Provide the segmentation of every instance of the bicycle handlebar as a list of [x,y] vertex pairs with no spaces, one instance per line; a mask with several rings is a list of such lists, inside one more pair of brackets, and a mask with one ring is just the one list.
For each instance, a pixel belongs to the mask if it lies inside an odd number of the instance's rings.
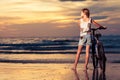
[[98,28],[91,28],[91,30],[96,31],[96,30],[107,29],[104,27],[100,27]]

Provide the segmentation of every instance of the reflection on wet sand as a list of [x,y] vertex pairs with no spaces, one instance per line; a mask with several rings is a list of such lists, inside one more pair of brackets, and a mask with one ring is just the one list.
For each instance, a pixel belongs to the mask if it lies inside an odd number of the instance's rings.
[[[73,70],[73,71],[75,75],[75,80],[81,80],[79,77],[77,70]],[[89,80],[89,78],[88,71],[86,69],[85,72],[84,70],[85,80]]]
[[93,71],[93,73],[92,80],[106,80],[106,75],[104,71],[100,70],[97,68],[96,67]]
[[[104,73],[101,69],[100,71],[99,68],[95,68],[94,70],[93,68],[93,73],[91,78],[90,78],[87,70],[85,71],[84,72],[84,80],[106,80],[106,76],[105,71]],[[75,80],[81,80],[80,77],[80,75],[79,75],[77,70],[73,70],[75,76]],[[83,77],[83,76],[82,75],[82,77]]]

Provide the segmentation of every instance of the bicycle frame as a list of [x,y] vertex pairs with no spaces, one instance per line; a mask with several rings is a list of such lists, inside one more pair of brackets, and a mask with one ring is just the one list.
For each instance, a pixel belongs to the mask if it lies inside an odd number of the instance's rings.
[[95,30],[97,29],[91,29],[92,34],[91,38],[92,36],[92,55],[93,67],[95,68],[97,66],[96,64],[95,53],[96,55],[95,47],[96,43],[95,34]]
[[98,61],[100,66],[100,67],[105,73],[106,62],[106,58],[103,45],[99,40],[100,39],[98,38],[102,36],[99,34],[95,34],[95,30],[96,31],[99,29],[97,28],[95,29],[94,27],[92,30],[91,28],[92,36],[92,55],[93,67],[96,68],[98,67]]

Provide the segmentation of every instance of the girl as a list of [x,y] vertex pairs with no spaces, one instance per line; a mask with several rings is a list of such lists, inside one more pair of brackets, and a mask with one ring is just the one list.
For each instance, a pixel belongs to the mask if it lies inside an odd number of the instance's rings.
[[81,10],[81,19],[79,20],[80,30],[80,38],[78,46],[78,48],[75,61],[74,63],[74,67],[71,69],[75,70],[77,66],[80,56],[83,46],[84,45],[86,45],[86,53],[85,66],[85,70],[87,70],[87,67],[89,59],[89,54],[91,42],[91,31],[90,33],[91,29],[90,31],[91,27],[90,29],[91,23],[95,25],[100,28],[105,28],[90,18],[90,14],[89,9],[85,8]]

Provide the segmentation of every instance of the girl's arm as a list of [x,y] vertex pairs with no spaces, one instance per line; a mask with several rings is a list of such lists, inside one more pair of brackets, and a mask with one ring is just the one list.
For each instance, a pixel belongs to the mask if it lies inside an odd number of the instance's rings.
[[104,28],[104,27],[96,22],[97,21],[92,20],[92,23],[98,27],[100,28]]

